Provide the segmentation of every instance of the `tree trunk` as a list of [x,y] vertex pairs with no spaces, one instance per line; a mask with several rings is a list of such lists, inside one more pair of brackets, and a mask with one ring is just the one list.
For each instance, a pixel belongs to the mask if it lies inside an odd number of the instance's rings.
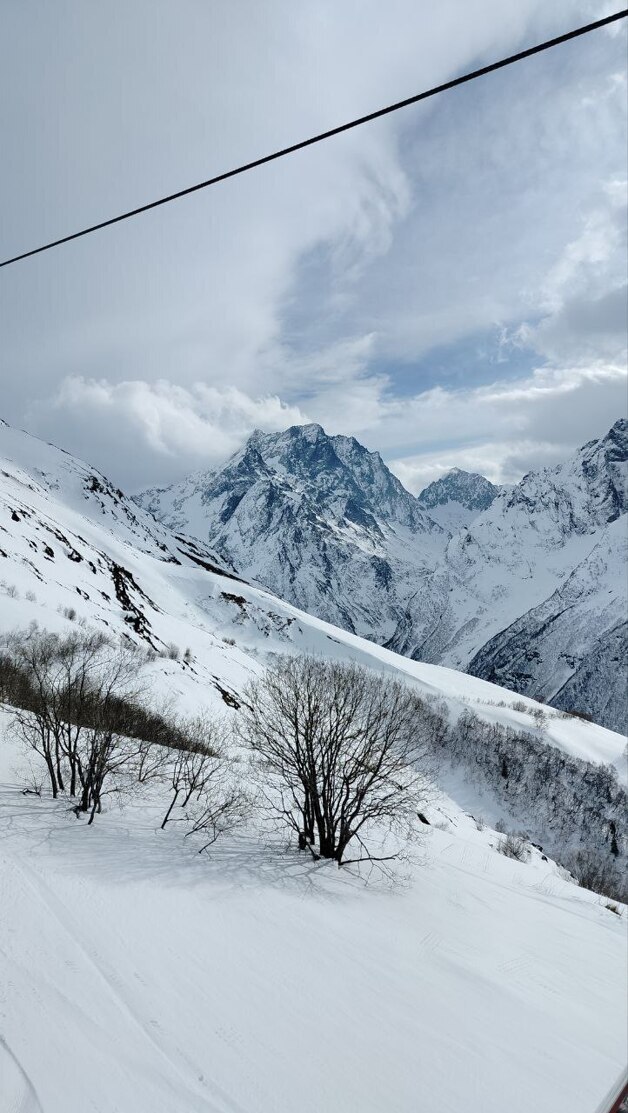
[[171,813],[176,803],[179,793],[178,788],[175,792],[172,800],[165,815],[161,825],[161,829],[164,829],[167,823]]
[[58,786],[60,791],[64,791],[64,785],[61,764],[61,748],[58,738],[55,742],[56,775]]
[[90,795],[88,782],[87,781],[83,787],[81,796],[80,811],[87,812],[89,808],[89,799]]
[[45,756],[46,765],[48,769],[52,793],[54,799],[58,798],[58,784],[55,772],[55,770],[51,755],[48,752]]

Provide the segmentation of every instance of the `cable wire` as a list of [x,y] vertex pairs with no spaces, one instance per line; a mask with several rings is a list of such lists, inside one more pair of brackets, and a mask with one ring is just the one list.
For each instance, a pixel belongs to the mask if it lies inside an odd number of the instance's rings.
[[266,155],[188,187],[133,209],[0,262],[0,267],[5,267],[24,259],[36,255],[189,195],[279,159],[380,118],[496,71],[628,17],[628,8],[615,13],[472,71],[434,87]]

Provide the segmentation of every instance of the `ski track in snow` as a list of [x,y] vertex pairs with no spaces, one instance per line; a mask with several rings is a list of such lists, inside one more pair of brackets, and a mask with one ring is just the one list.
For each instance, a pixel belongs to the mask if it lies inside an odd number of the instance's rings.
[[[224,1095],[220,1095],[220,1105],[216,1104],[200,1093],[195,1085],[190,1085],[191,1081],[168,1048],[160,1043],[155,1034],[159,1029],[159,1023],[155,1021],[143,1022],[126,1000],[124,985],[114,970],[105,970],[104,960],[90,942],[81,936],[65,907],[42,878],[22,861],[18,868],[35,895],[69,938],[70,949],[74,955],[82,957],[83,961],[89,966],[103,986],[106,994],[110,997],[115,1008],[121,1012],[121,1023],[128,1022],[139,1033],[140,1039],[146,1041],[152,1050],[157,1052],[157,1060],[164,1060],[177,1078],[174,1088],[179,1097],[187,1099],[191,1107],[208,1113],[242,1113],[241,1107],[228,1100]],[[66,965],[80,976],[79,964],[75,958]],[[177,1047],[176,1054],[181,1056],[181,1050]]]
[[[208,858],[199,858],[179,839],[157,831],[157,811],[109,810],[88,830],[61,805],[42,807],[5,782],[0,813],[0,981],[6,988],[0,1029],[33,1086],[17,1092],[23,1104],[37,1089],[40,1105],[19,1105],[9,1113],[219,1113],[320,1113],[434,1113],[461,1108],[477,1113],[557,1113],[590,1113],[622,1068],[624,922],[604,908],[602,900],[564,881],[554,866],[535,852],[529,864],[514,863],[497,853],[491,828],[476,831],[475,822],[446,797],[431,815],[433,823],[449,815],[449,831],[429,827],[406,884],[391,889],[376,881],[366,887],[358,878],[247,839],[227,840]],[[78,1079],[68,1073],[67,1046],[81,1066]]]
[[3,1113],[42,1113],[41,1106],[34,1088],[12,1051],[0,1035],[0,1095]]

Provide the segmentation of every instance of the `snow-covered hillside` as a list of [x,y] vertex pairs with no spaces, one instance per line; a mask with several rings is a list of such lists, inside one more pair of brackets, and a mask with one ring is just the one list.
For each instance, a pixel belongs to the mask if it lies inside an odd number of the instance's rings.
[[[0,632],[34,623],[60,631],[76,620],[162,651],[174,644],[182,651],[189,646],[193,664],[157,659],[153,669],[164,671],[182,699],[185,692],[212,677],[237,694],[260,668],[263,657],[276,652],[309,652],[339,656],[408,675],[426,694],[480,709],[506,726],[522,726],[526,716],[512,710],[513,696],[493,684],[449,669],[408,659],[303,612],[247,582],[219,562],[213,552],[181,534],[172,533],[132,503],[103,476],[65,452],[3,423],[0,427]],[[566,733],[574,737],[577,756],[584,756],[579,734],[585,729],[589,759],[621,764],[622,738],[606,730],[574,720]],[[564,718],[549,714],[547,729],[553,745],[565,746]],[[533,700],[520,704],[534,711]]]
[[[621,420],[601,440],[590,442],[565,464],[525,476],[517,486],[494,492],[472,477],[441,480],[458,489],[458,498],[474,504],[470,523],[449,533],[429,516],[438,506],[453,507],[442,488],[424,494],[433,509],[407,493],[375,453],[369,453],[352,438],[327,436],[319,426],[294,427],[281,434],[254,433],[245,447],[218,472],[196,475],[178,486],[145,492],[137,502],[170,527],[191,532],[243,573],[299,607],[412,658],[480,671],[484,676],[504,675],[519,692],[597,715],[605,725],[624,730],[628,711],[625,689],[617,684],[604,700],[599,700],[596,663],[617,652],[626,663],[626,639],[617,622],[628,606],[625,575],[628,444],[628,422]],[[562,592],[570,595],[570,606],[561,612],[562,635],[555,639],[538,638],[538,614],[553,611]],[[520,666],[521,656],[529,652],[536,664],[532,671]],[[514,623],[518,637],[516,644],[505,636]],[[572,590],[575,583],[583,585],[582,604]],[[494,645],[500,646],[499,666],[491,659]]]
[[[588,1113],[612,1086],[624,1065],[624,919],[532,847],[529,862],[514,862],[497,852],[496,821],[520,827],[549,848],[557,832],[514,783],[509,795],[453,757],[444,761],[413,861],[396,887],[299,856],[252,826],[217,843],[210,857],[198,855],[176,830],[159,832],[160,811],[150,794],[132,806],[109,806],[89,830],[60,802],[23,795],[24,757],[17,748],[7,713],[0,717],[0,979],[7,989],[0,1005],[0,1092],[10,1093],[12,1110],[73,1113],[217,1113],[348,1112],[424,1113],[463,1106],[472,1113],[566,1109]],[[81,623],[162,652],[148,667],[155,698],[171,697],[181,710],[214,709],[234,718],[245,686],[277,652],[308,652],[357,662],[402,677],[454,723],[464,715],[518,734],[520,746],[590,762],[589,770],[612,768],[625,783],[624,738],[593,724],[565,716],[473,676],[405,658],[303,612],[241,579],[204,546],[159,526],[90,468],[50,445],[3,425],[0,429],[0,634],[32,623],[63,632]],[[406,502],[394,484],[387,498],[399,532],[424,529],[420,510],[404,518]],[[436,544],[440,530],[427,524],[425,537]]]
[[627,561],[626,520],[621,517],[604,529],[594,547],[550,597],[489,641],[470,663],[468,671],[542,700],[548,690],[553,692],[552,703],[557,707],[586,710],[596,722],[613,722],[626,707],[626,646],[628,642],[624,582]]
[[316,864],[244,834],[217,844],[210,857],[197,855],[177,834],[157,831],[160,815],[148,800],[140,809],[110,810],[88,831],[62,808],[21,795],[14,771],[17,757],[3,730],[0,802],[0,980],[5,990],[0,1011],[0,1089],[12,1113],[294,1113],[350,1113],[432,1113],[463,1108],[471,1113],[593,1112],[621,1073],[625,1046],[625,922],[593,895],[571,884],[538,852],[524,865],[495,853],[496,836],[444,796],[430,807],[431,825],[402,885],[392,889]]

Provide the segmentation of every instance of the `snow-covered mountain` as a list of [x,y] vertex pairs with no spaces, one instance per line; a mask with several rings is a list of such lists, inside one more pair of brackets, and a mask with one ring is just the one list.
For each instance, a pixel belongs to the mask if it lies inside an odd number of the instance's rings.
[[[410,657],[504,677],[519,691],[598,715],[607,726],[625,729],[627,696],[618,683],[600,700],[596,663],[618,651],[625,662],[626,640],[617,622],[626,612],[625,548],[626,474],[628,463],[628,422],[620,419],[604,438],[588,443],[564,464],[527,475],[513,488],[496,489],[484,479],[454,471],[413,499],[375,453],[370,453],[352,438],[327,436],[319,425],[294,427],[281,434],[254,433],[245,446],[218,471],[196,475],[172,487],[144,492],[137,502],[171,528],[192,533],[243,574],[301,608]],[[539,616],[561,607],[561,592],[572,600],[561,613],[561,637],[539,637]],[[528,651],[534,655],[535,669],[520,666]],[[499,636],[499,660],[493,663],[491,646]],[[458,527],[459,508],[464,507],[469,524]],[[609,529],[621,517],[623,525]]]
[[596,722],[612,721],[618,710],[626,707],[626,647],[628,636],[622,575],[626,568],[626,520],[618,519],[605,530],[599,542],[551,596],[489,641],[470,663],[468,672],[541,699],[552,693],[552,704],[557,707],[586,710]]
[[421,491],[417,498],[418,503],[437,522],[452,532],[464,526],[468,526],[481,512],[489,507],[501,489],[478,473],[470,473],[458,468],[453,468],[443,476],[431,483]]
[[[511,605],[501,613],[513,618],[487,640],[465,664],[476,675],[505,679],[507,674],[518,690],[560,706],[584,710],[599,720],[623,730],[628,720],[627,692],[623,680],[628,662],[626,637],[628,540],[626,512],[628,508],[628,422],[621,420],[602,439],[590,442],[562,465],[527,475],[512,491],[503,492],[469,529],[451,540],[447,560],[471,592],[489,600],[503,589]],[[515,613],[519,598],[529,604]]]
[[352,437],[328,437],[319,425],[296,426],[277,434],[253,433],[246,445],[215,473],[200,473],[173,487],[148,491],[137,498],[138,503],[170,527],[210,541],[212,549],[248,579],[254,579],[284,599],[309,612],[359,634],[387,644],[406,615],[422,579],[429,576],[445,549],[449,534],[434,522],[395,478],[377,453],[370,453]]
[[[595,783],[608,787],[618,808],[625,739],[605,729],[534,703],[474,676],[403,657],[309,615],[242,579],[206,546],[155,522],[95,470],[48,444],[1,424],[0,429],[0,635],[33,623],[64,633],[84,625],[152,650],[149,677],[156,700],[169,699],[180,711],[218,710],[236,718],[246,685],[276,653],[305,651],[364,664],[400,676],[449,722],[458,747],[443,761],[423,818],[420,855],[406,866],[406,884],[390,891],[353,873],[306,860],[249,828],[218,843],[210,858],[199,856],[180,832],[159,829],[163,811],[148,793],[136,806],[107,802],[94,827],[85,828],[65,801],[24,794],[27,761],[10,726],[10,708],[0,713],[0,981],[6,988],[0,1043],[0,1090],[12,1109],[40,1113],[84,1113],[86,1100],[95,1113],[126,1109],[139,1113],[290,1113],[297,1101],[304,1113],[317,1110],[415,1113],[418,1094],[430,1110],[467,1107],[470,1113],[565,1109],[588,1113],[614,1085],[622,1068],[625,1043],[623,907],[576,886],[550,854],[591,837],[612,863],[627,843],[621,813],[594,811],[596,831],[566,810],[564,831],[554,823],[547,790],[543,811],[532,792],[547,765],[584,774],[571,781],[584,810],[592,805]],[[349,529],[343,481],[361,544],[378,534],[443,550],[443,536],[376,460],[362,459],[363,491],[347,461],[365,451],[340,441],[327,469],[339,536]],[[498,853],[500,818],[545,845],[545,853],[530,844],[526,863]],[[514,749],[508,778],[490,745],[493,739]],[[392,525],[376,519],[370,484],[378,484]],[[280,487],[278,462],[268,478],[286,506],[295,481]],[[304,475],[299,497],[314,515],[316,499]],[[475,728],[477,768],[464,755]],[[483,781],[477,770],[491,758],[494,767]]]

